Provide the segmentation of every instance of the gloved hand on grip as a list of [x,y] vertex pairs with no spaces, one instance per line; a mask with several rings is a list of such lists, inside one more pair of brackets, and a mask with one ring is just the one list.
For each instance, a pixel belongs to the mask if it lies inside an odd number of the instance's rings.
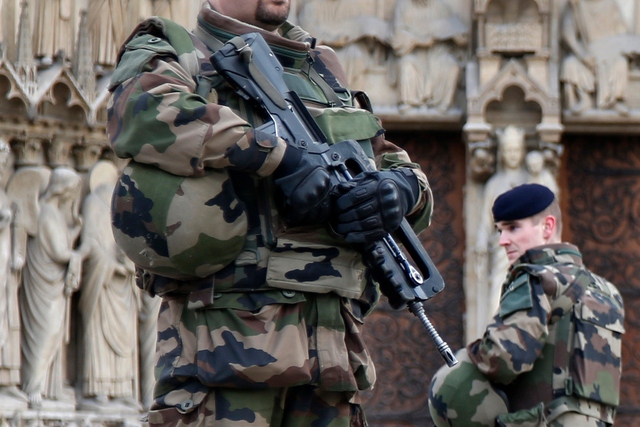
[[289,146],[281,163],[273,174],[274,183],[280,192],[279,212],[285,223],[291,226],[296,226],[318,224],[325,224],[328,218],[330,209],[330,195],[331,185],[329,173],[319,157],[315,156],[303,155],[304,150]]
[[341,183],[333,190],[332,195],[335,201],[331,215],[330,222],[333,231],[340,235],[344,236],[347,241],[353,243],[368,243],[378,240],[399,227],[403,219],[414,207],[420,196],[420,190],[417,178],[412,170],[408,168],[400,168],[383,171],[368,171],[359,174],[349,181]]

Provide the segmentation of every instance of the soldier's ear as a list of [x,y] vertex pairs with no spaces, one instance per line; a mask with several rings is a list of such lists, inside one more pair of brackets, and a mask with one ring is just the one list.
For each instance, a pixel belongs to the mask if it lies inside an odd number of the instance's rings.
[[555,217],[551,215],[547,215],[543,220],[543,236],[545,240],[549,239],[554,235],[555,231],[556,223],[556,219]]

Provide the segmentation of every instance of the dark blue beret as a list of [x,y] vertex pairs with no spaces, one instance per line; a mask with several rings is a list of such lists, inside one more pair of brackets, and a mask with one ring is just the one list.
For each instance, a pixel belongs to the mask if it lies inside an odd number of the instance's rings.
[[494,222],[505,221],[511,221],[530,217],[544,210],[553,202],[555,195],[550,189],[545,186],[537,184],[524,184],[515,187],[503,193],[495,199],[492,210]]

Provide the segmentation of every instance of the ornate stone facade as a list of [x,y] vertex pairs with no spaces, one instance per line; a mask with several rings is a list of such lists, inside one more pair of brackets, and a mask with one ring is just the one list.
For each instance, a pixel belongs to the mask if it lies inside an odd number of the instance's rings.
[[[479,334],[491,312],[491,276],[500,278],[502,267],[488,255],[495,243],[483,223],[497,188],[533,180],[555,186],[564,206],[585,225],[579,202],[565,198],[585,198],[569,180],[584,173],[573,164],[592,152],[576,142],[575,135],[591,135],[590,144],[603,135],[637,135],[640,125],[640,0],[295,0],[291,17],[339,53],[354,89],[365,89],[390,135],[427,169],[436,195],[436,212],[432,227],[421,236],[448,283],[443,293],[426,304],[428,314],[452,347],[459,347]],[[77,200],[84,202],[124,164],[113,156],[105,135],[107,87],[119,45],[140,18],[158,13],[192,28],[200,0],[0,0],[0,190],[0,252],[8,301],[17,301],[32,242],[42,235],[37,221],[54,169],[74,169],[82,181]],[[26,395],[17,357],[9,351],[26,328],[20,328],[18,304],[0,304],[0,419],[12,425],[122,425],[139,423],[140,407],[149,403],[150,353],[147,337],[157,305],[132,294],[122,300],[123,308],[133,304],[138,315],[128,320],[132,334],[126,337],[127,357],[141,360],[115,382],[103,377],[97,382],[90,348],[110,342],[107,329],[98,343],[83,338],[93,324],[85,307],[99,306],[100,291],[87,286],[91,273],[78,278],[78,291],[69,286],[63,310],[64,321],[62,363],[56,391],[41,389],[41,400]],[[428,417],[424,409],[425,385],[441,361],[413,318],[382,308],[371,317],[370,340],[381,369],[402,375],[402,388],[382,378],[379,388],[368,395],[372,426],[423,425]],[[116,251],[101,261],[100,281],[111,283],[104,270],[117,275],[117,284],[127,290],[130,269]],[[63,267],[70,272],[77,257],[92,262],[80,231],[65,234],[70,254]],[[595,254],[609,237],[606,231],[587,229],[587,225],[569,234]],[[617,193],[615,182],[606,181],[614,204],[632,205],[633,193]],[[608,156],[601,148],[589,167],[596,169]],[[632,218],[612,230],[620,234],[637,225]],[[629,412],[640,407],[640,401],[631,395],[625,402]],[[398,347],[413,361],[407,364],[392,354]],[[400,337],[400,346],[389,347],[390,337]],[[104,202],[103,186],[92,207]],[[418,363],[421,352],[430,354],[428,363]],[[626,363],[635,367],[635,359],[626,354]],[[566,141],[572,141],[569,166]],[[81,205],[71,208],[82,219]],[[618,140],[610,138],[607,143],[614,147]],[[391,394],[397,403],[386,402]],[[637,333],[635,323],[628,330]]]

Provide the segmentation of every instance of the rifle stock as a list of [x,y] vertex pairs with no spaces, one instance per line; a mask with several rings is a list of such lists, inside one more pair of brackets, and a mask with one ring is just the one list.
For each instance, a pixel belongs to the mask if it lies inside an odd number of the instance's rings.
[[[252,33],[231,39],[210,58],[216,70],[235,90],[241,96],[262,112],[265,123],[257,128],[283,138],[289,144],[305,150],[305,154],[321,164],[332,173],[332,186],[347,181],[360,172],[376,170],[358,142],[351,140],[330,144],[296,92],[289,90],[283,78],[283,67],[260,34]],[[455,365],[457,361],[446,343],[442,340],[425,315],[422,303],[441,291],[444,287],[444,280],[408,222],[405,218],[397,230],[380,240],[360,248],[365,262],[370,268],[371,274],[394,309],[406,307],[419,318],[436,344],[439,352],[449,366]],[[416,266],[412,264],[393,237],[400,241]]]

